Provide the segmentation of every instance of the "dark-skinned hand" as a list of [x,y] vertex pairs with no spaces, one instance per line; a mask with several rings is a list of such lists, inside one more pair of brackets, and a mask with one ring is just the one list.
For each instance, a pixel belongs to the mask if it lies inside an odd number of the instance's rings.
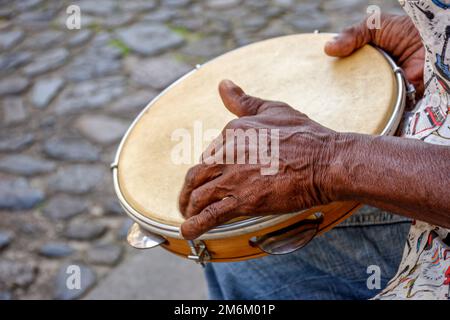
[[[449,203],[436,200],[448,197],[448,191],[440,182],[449,180],[446,176],[436,180],[435,177],[446,174],[450,149],[402,138],[337,133],[320,125],[284,103],[268,101],[246,95],[241,89],[229,81],[222,81],[219,89],[221,97],[226,107],[239,118],[229,123],[225,129],[279,129],[279,173],[274,175],[261,175],[261,164],[214,164],[202,163],[189,170],[179,198],[180,211],[186,219],[180,228],[185,239],[194,239],[211,229],[239,216],[289,213],[338,200],[356,200],[413,218],[448,227],[450,210]],[[404,16],[382,15],[380,30],[369,30],[365,20],[359,24],[345,30],[333,41],[326,45],[325,52],[331,56],[346,57],[366,44],[371,43],[387,51],[405,72],[407,78],[416,88],[418,98],[424,92],[423,73],[425,52],[419,35],[409,17]],[[236,145],[236,149],[248,150],[248,146]],[[398,154],[407,155],[403,157],[400,165]],[[410,174],[412,169],[422,174]]]
[[[278,174],[264,176],[261,172],[261,164],[209,164],[205,161],[189,170],[179,200],[179,207],[186,220],[180,228],[185,239],[193,239],[205,232],[235,217],[246,215],[280,214],[293,212],[330,202],[332,196],[327,193],[323,179],[327,176],[326,172],[332,153],[335,132],[320,125],[310,119],[304,114],[281,102],[268,101],[246,95],[240,88],[230,81],[222,81],[219,87],[220,95],[226,108],[240,118],[230,122],[224,129],[223,136],[227,129],[249,129],[258,128],[279,130],[279,159]],[[234,150],[245,150],[248,158],[249,147],[254,148],[248,142],[241,141],[244,145],[234,144]]]
[[406,76],[410,83],[414,85],[416,89],[416,98],[422,97],[424,90],[424,77],[425,50],[422,43],[420,35],[409,16],[399,15],[381,14],[381,29],[369,29],[367,25],[367,18],[361,22],[344,30],[331,42],[326,44],[325,51],[328,55],[338,57],[344,57],[348,56],[365,45],[370,43],[375,45],[387,52],[404,71]]

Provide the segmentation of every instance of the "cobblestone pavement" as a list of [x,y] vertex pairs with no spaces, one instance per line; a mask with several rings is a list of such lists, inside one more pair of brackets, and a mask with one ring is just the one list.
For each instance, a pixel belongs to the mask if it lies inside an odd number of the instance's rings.
[[[162,89],[194,66],[233,48],[270,37],[314,30],[335,31],[360,19],[365,13],[368,4],[380,4],[384,11],[401,12],[396,1],[336,0],[323,1],[265,0],[148,0],[122,1],[112,0],[80,1],[38,0],[0,0],[0,285],[0,299],[58,298],[73,299],[82,297],[133,252],[125,245],[124,236],[130,223],[125,217],[114,197],[111,176],[108,169],[119,140],[136,114]],[[80,266],[83,278],[81,290],[68,291],[65,285],[66,267],[72,263]],[[66,9],[71,3],[81,6],[81,30],[68,30],[65,25],[67,17]]]

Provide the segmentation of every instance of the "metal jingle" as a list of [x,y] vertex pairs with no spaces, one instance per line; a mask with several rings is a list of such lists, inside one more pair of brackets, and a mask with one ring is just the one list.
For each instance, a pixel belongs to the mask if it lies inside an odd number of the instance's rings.
[[128,232],[127,239],[128,243],[133,247],[137,249],[148,249],[156,247],[166,242],[166,239],[161,236],[152,233],[142,228],[135,222],[131,227]]
[[268,254],[273,255],[282,255],[291,253],[302,248],[310,242],[317,234],[319,230],[319,227],[323,220],[323,212],[317,212],[305,220],[298,222],[283,229],[281,229],[259,237],[254,237],[249,240],[250,245],[258,248]]

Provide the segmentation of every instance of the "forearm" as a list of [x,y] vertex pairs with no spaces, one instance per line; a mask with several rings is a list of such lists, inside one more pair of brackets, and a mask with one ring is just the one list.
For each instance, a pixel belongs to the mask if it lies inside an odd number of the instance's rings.
[[339,134],[335,146],[335,155],[327,173],[327,183],[332,198],[338,200],[354,200],[444,227],[450,227],[450,147],[440,146],[425,143],[421,141],[392,137],[381,137],[353,134]]

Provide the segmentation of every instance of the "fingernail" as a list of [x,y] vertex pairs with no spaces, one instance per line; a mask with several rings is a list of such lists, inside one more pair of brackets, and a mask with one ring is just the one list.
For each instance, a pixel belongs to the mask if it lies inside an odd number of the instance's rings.
[[231,80],[227,79],[223,79],[225,80],[222,80],[222,84],[228,87],[233,86],[234,84]]

